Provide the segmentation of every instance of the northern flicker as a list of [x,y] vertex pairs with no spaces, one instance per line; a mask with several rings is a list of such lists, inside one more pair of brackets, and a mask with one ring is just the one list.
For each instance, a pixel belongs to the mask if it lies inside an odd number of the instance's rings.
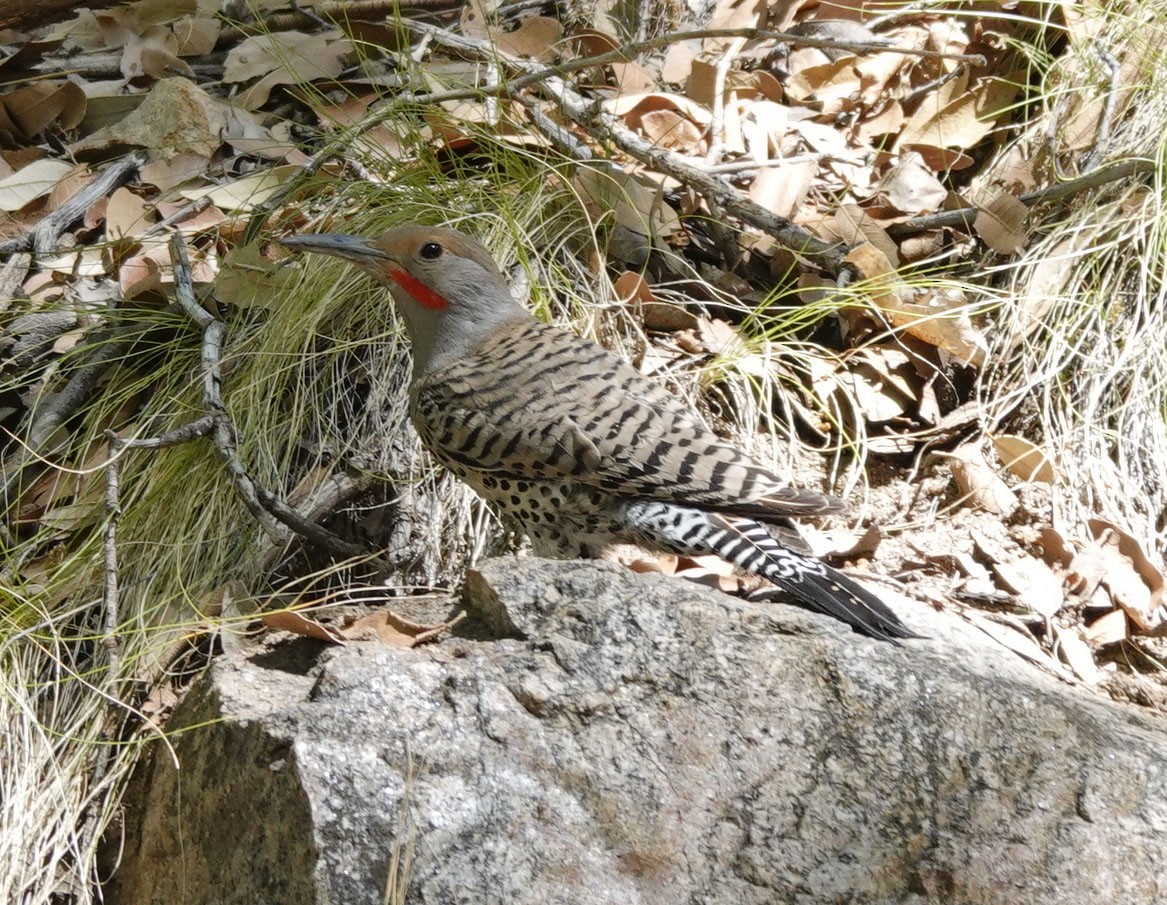
[[565,558],[597,556],[614,543],[683,555],[713,553],[774,583],[805,607],[831,615],[867,635],[887,640],[916,637],[875,594],[806,552],[790,518],[839,511],[841,502],[820,492],[788,487],[769,469],[702,425],[676,397],[605,348],[537,320],[514,298],[488,250],[468,236],[448,228],[402,226],[373,239],[337,234],[303,235],[280,240],[286,247],[338,257],[357,266],[389,290],[405,323],[414,350],[409,412],[421,439],[435,458],[484,498],[503,517],[517,522],[529,537],[536,555]]

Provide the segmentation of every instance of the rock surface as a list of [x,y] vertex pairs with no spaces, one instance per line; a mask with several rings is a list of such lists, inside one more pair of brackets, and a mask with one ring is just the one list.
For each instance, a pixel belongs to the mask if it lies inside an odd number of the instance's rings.
[[[1167,900],[1167,734],[1159,723],[1081,694],[1029,669],[966,628],[906,602],[897,609],[933,639],[896,646],[861,638],[836,622],[784,606],[745,604],[679,580],[637,575],[606,564],[507,559],[487,562],[468,583],[466,604],[487,624],[526,636],[489,641],[454,638],[418,650],[398,651],[372,642],[325,650],[306,640],[223,656],[182,705],[170,727],[177,761],[159,746],[131,797],[123,864],[105,894],[114,905],[283,905],[418,903],[751,905],[755,903],[1137,903]],[[408,894],[386,900],[387,879],[396,871]]]

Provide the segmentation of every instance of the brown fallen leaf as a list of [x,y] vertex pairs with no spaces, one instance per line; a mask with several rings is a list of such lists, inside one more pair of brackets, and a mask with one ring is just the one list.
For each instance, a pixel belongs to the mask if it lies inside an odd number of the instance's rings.
[[1049,457],[1035,444],[1020,436],[1007,434],[990,436],[998,456],[1009,471],[1025,481],[1034,481],[1044,483],[1053,483],[1055,478],[1054,468]]
[[544,16],[534,16],[523,20],[518,28],[510,32],[496,32],[493,36],[496,45],[503,51],[534,60],[549,61],[555,58],[557,54],[555,46],[562,36],[563,29],[558,19]]
[[342,629],[340,635],[349,640],[363,640],[375,638],[389,646],[400,649],[412,648],[435,639],[466,618],[466,612],[462,611],[448,621],[431,625],[411,621],[389,610],[384,610],[357,619]]
[[965,503],[974,508],[980,508],[999,515],[1008,516],[1015,511],[1019,503],[1012,491],[988,463],[977,444],[966,444],[947,454],[940,454],[948,463],[959,493]]
[[1017,198],[1007,192],[996,191],[987,201],[979,204],[973,226],[974,230],[990,248],[1001,254],[1012,255],[1023,249],[1027,243],[1027,233],[1024,225],[1029,211],[1027,206]]
[[196,201],[205,197],[218,208],[241,213],[247,213],[276,193],[288,182],[294,178],[302,171],[302,166],[287,164],[258,171],[226,183],[197,188],[181,189],[178,193],[187,200]]
[[309,637],[332,644],[343,645],[347,643],[345,637],[337,630],[307,617],[296,611],[285,610],[265,614],[260,618],[263,624],[274,629],[288,632],[305,637]]
[[1068,681],[1072,681],[1073,675],[1067,668],[1049,655],[1033,637],[1027,628],[1010,619],[1007,625],[990,618],[974,610],[962,612],[965,619],[1010,650],[1036,665]]
[[678,556],[671,554],[660,554],[660,556],[635,558],[625,564],[630,571],[640,574],[656,574],[673,575],[677,571],[678,563]]
[[926,164],[919,153],[912,151],[903,154],[900,160],[874,186],[892,206],[905,213],[916,214],[938,210],[944,203],[949,191]]
[[617,299],[625,303],[636,302],[648,302],[655,301],[655,297],[649,285],[640,274],[629,271],[623,271],[613,282],[613,286]]
[[662,109],[644,113],[640,121],[640,128],[645,137],[654,144],[664,149],[694,156],[704,151],[703,132],[692,121],[673,110]]
[[0,181],[0,210],[13,212],[21,209],[33,201],[50,193],[60,181],[70,174],[74,168],[71,164],[58,160],[44,158],[28,164]]
[[38,82],[19,88],[0,97],[0,101],[7,115],[7,121],[17,128],[23,141],[30,141],[50,125],[57,122],[63,130],[71,130],[81,122],[85,114],[86,98],[82,88],[72,81],[54,82]]
[[1087,643],[1077,631],[1066,629],[1056,625],[1052,627],[1055,646],[1056,650],[1075,675],[1087,685],[1096,685],[1104,678],[1104,674],[1098,669],[1093,655]]
[[675,233],[682,231],[682,224],[676,211],[664,201],[664,185],[652,181],[648,174],[620,171],[610,171],[581,165],[572,181],[587,202],[599,212],[611,212],[619,226],[641,235],[666,240]]
[[969,317],[967,301],[959,288],[954,286],[944,291],[925,291],[904,282],[895,272],[895,268],[885,255],[869,241],[851,250],[844,260],[855,265],[867,282],[861,287],[868,292],[872,300],[896,327],[901,327],[913,336],[950,353],[960,361],[976,367],[983,365],[988,353],[988,342]]
[[1086,639],[1089,644],[1096,646],[1102,646],[1116,643],[1126,640],[1129,636],[1128,618],[1122,609],[1115,609],[1096,619],[1085,628]]
[[1106,588],[1115,604],[1122,608],[1139,631],[1143,633],[1161,632],[1161,607],[1164,595],[1164,579],[1162,573],[1149,561],[1138,542],[1127,533],[1108,522],[1098,519],[1090,519],[1088,525],[1095,538],[1099,558],[1104,565],[1101,582]]
[[781,217],[789,219],[799,210],[809,195],[817,165],[810,160],[786,166],[772,166],[761,169],[749,189],[749,196],[751,200]]
[[153,223],[153,209],[142,197],[124,187],[118,187],[108,199],[105,215],[107,241],[140,235]]
[[1129,559],[1137,572],[1154,594],[1158,597],[1163,596],[1165,581],[1162,571],[1152,563],[1146,554],[1141,543],[1132,535],[1111,522],[1101,519],[1089,519],[1087,525],[1095,539],[1104,540],[1116,547],[1122,555]]
[[1039,532],[1039,543],[1045,562],[1052,567],[1069,570],[1074,557],[1073,549],[1060,532],[1050,526],[1045,526]]
[[1003,115],[1009,108],[1024,82],[1024,73],[1014,73],[1001,78],[985,78],[969,88],[967,73],[940,87],[931,97],[926,97],[904,127],[896,143],[896,150],[901,150],[908,144],[920,143],[947,148],[970,149],[995,127],[997,118]]
[[1025,606],[1047,619],[1055,615],[1066,602],[1063,581],[1041,560],[1029,557],[1006,563],[998,563],[992,566],[1001,584]]

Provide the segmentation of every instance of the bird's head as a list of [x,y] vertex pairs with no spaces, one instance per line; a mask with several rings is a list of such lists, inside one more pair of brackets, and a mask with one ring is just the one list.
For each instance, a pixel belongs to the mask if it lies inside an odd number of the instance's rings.
[[398,226],[373,239],[344,234],[307,234],[280,239],[280,243],[290,248],[338,257],[357,266],[389,290],[405,322],[414,349],[415,375],[460,357],[504,324],[530,316],[511,294],[493,258],[479,242],[460,232],[446,227]]

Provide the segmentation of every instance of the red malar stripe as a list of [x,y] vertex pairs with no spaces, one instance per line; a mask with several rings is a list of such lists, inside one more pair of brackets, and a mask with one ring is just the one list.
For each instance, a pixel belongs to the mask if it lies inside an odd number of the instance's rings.
[[443,297],[402,269],[392,268],[388,271],[392,279],[396,282],[418,302],[425,307],[434,310],[443,310],[448,307],[448,303]]

